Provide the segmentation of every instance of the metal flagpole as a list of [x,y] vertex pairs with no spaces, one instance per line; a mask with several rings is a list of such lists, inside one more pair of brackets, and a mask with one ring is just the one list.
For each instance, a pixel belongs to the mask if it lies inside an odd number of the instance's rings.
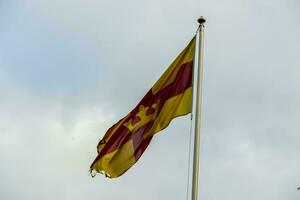
[[200,147],[200,137],[201,115],[202,93],[202,87],[203,65],[203,60],[204,38],[204,24],[206,20],[202,15],[198,20],[199,24],[199,39],[198,60],[198,65],[197,82],[196,105],[195,122],[195,126],[194,145],[193,164],[193,168],[192,189],[192,200],[198,200],[198,186],[199,180],[198,182],[199,176],[199,160],[200,151],[199,153]]

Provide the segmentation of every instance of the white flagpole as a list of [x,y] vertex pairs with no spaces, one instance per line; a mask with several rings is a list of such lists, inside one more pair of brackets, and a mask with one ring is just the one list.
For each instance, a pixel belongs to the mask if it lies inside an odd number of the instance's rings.
[[199,181],[198,182],[199,176],[199,170],[200,142],[200,138],[201,116],[202,94],[202,88],[203,66],[203,60],[204,38],[204,24],[206,20],[202,15],[198,20],[199,24],[199,39],[198,60],[197,87],[196,98],[196,102],[195,123],[195,128],[194,143],[193,164],[193,168],[192,189],[192,200],[198,200],[198,191],[199,185],[198,187]]

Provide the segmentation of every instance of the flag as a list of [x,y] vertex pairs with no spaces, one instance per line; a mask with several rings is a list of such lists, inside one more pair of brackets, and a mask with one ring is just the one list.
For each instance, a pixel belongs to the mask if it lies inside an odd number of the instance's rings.
[[185,115],[191,112],[192,106],[192,80],[195,46],[195,36],[183,51],[179,55],[167,69],[159,79],[138,104],[129,114],[120,120],[110,128],[108,130],[97,146],[98,155],[90,167],[91,174],[101,173],[111,178],[115,178],[121,175],[137,162],[149,144],[154,134],[162,130],[167,127],[173,118]]

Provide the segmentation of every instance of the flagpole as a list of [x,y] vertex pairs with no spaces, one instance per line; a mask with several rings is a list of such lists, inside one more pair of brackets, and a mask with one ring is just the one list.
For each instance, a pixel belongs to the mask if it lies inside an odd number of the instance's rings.
[[193,165],[192,189],[192,200],[198,200],[198,191],[199,185],[198,187],[199,181],[198,182],[199,176],[199,170],[200,142],[200,138],[201,116],[202,94],[203,64],[203,60],[204,38],[204,24],[206,20],[202,15],[198,20],[199,24],[199,33],[198,31],[199,37],[198,59],[197,87],[196,98],[196,104],[195,123],[195,127],[194,144]]

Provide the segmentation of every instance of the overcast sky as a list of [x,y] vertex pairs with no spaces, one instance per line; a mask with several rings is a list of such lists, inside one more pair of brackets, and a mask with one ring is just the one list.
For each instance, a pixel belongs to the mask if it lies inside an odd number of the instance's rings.
[[181,0],[130,0],[126,1],[82,0],[0,0],[0,200],[30,200],[34,199],[53,200],[121,200],[163,200],[167,199],[178,200],[187,199],[188,168],[190,135],[190,115],[173,121],[170,126],[155,137],[138,163],[120,178],[111,180],[100,175],[90,178],[88,171],[91,163],[97,155],[96,148],[98,142],[108,128],[132,109],[194,35],[198,25],[196,20],[201,15],[206,16],[203,93],[203,112],[201,144],[200,200],[299,200],[300,172],[300,6],[299,0]]

